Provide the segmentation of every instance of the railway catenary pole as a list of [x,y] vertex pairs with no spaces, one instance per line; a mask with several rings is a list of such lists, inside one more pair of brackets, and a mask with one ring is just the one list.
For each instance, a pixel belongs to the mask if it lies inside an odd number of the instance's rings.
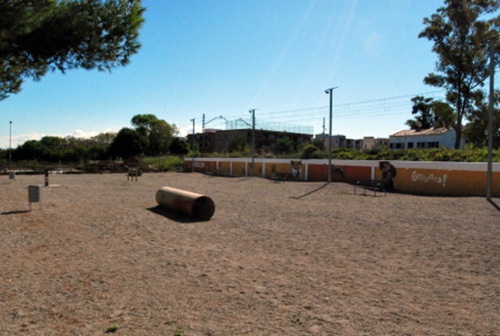
[[192,172],[194,172],[194,168],[195,154],[195,118],[191,119],[191,120],[193,124],[192,135]]
[[255,176],[255,109],[248,110],[250,111],[248,112],[252,114],[252,144],[251,148],[252,162],[252,176]]
[[494,41],[490,41],[490,60],[489,69],[490,73],[489,100],[489,105],[488,128],[488,152],[487,175],[487,200],[491,202],[492,176],[492,159],[493,137],[493,125],[494,93],[494,74],[495,70],[494,51]]
[[328,183],[331,183],[331,177],[332,163],[331,165],[332,157],[332,123],[333,101],[333,90],[338,88],[339,87],[334,87],[326,90],[325,91],[326,94],[329,94],[329,129],[328,150]]

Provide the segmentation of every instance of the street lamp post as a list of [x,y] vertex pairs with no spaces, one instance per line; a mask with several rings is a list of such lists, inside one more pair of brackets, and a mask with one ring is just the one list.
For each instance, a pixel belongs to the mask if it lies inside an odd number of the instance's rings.
[[252,114],[252,145],[251,149],[252,161],[252,176],[255,176],[255,160],[254,156],[255,152],[255,109],[252,109],[248,112]]
[[193,124],[192,137],[192,172],[194,172],[194,168],[195,154],[195,118],[191,119],[191,120]]
[[9,168],[11,168],[11,164],[12,158],[11,154],[12,152],[12,121],[10,121],[9,139]]
[[328,152],[328,183],[331,183],[331,176],[332,166],[331,162],[332,158],[332,121],[333,99],[333,90],[339,87],[334,87],[326,90],[325,91],[326,94],[329,94],[329,131]]
[[494,50],[494,43],[490,41],[490,49],[489,47],[490,55],[490,61],[489,68],[490,76],[489,99],[488,124],[488,148],[487,171],[487,200],[491,202],[492,190],[492,159],[493,137],[493,127],[494,105],[494,75],[495,71]]

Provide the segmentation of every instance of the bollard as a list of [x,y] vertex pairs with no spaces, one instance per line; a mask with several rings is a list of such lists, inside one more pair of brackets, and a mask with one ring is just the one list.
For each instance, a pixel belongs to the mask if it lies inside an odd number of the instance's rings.
[[41,198],[41,191],[40,186],[36,185],[30,185],[28,188],[28,199],[30,206],[30,211],[32,210],[31,208],[31,204],[33,203],[40,202]]
[[167,187],[161,187],[156,194],[156,202],[160,205],[175,211],[183,213],[197,218],[201,220],[209,220],[213,215],[215,211],[215,205],[212,199],[206,196],[183,190]]

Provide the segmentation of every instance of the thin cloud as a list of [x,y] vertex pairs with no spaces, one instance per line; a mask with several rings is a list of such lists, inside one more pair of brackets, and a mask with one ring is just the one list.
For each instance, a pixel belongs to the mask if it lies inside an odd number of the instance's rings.
[[369,35],[365,42],[365,50],[368,56],[372,58],[377,58],[380,54],[381,53],[380,36],[378,33],[374,32],[370,35]]

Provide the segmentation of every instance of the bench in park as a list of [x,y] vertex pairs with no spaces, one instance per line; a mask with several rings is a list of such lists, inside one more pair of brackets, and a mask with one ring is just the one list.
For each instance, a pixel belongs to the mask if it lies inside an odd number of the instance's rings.
[[354,186],[354,194],[356,194],[357,189],[362,189],[363,191],[363,195],[366,195],[366,191],[368,190],[373,192],[373,196],[377,196],[377,192],[386,195],[386,191],[384,183],[382,180],[367,180],[363,181],[357,181]]

